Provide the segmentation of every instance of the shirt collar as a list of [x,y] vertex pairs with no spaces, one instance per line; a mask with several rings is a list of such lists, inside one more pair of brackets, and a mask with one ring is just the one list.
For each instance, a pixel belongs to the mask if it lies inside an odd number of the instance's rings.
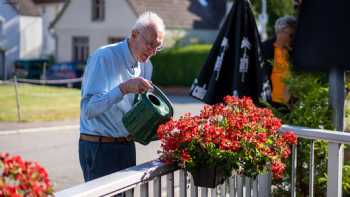
[[123,41],[122,45],[123,49],[123,54],[125,58],[127,65],[129,68],[133,68],[138,66],[138,63],[134,57],[128,45],[128,38],[127,38]]

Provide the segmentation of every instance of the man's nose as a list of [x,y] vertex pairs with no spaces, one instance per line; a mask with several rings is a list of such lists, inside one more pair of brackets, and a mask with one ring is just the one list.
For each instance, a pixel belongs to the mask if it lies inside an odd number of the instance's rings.
[[147,52],[148,50],[149,55],[155,55],[156,53],[156,49],[152,47],[148,47]]

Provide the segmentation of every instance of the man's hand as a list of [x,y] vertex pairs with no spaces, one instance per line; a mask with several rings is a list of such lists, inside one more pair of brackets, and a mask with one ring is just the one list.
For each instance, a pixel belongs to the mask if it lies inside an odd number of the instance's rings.
[[151,86],[151,81],[149,81],[141,77],[137,77],[128,80],[120,84],[119,87],[121,91],[123,94],[134,93],[142,93],[151,89],[153,89],[152,84]]

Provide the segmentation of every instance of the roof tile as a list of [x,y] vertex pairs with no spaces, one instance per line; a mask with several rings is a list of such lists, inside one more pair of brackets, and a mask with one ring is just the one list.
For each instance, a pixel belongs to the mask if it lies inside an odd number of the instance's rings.
[[130,3],[137,15],[139,15],[146,11],[152,11],[158,14],[162,17],[167,27],[176,28],[184,28],[207,29],[215,29],[219,28],[220,23],[224,16],[226,12],[226,0],[129,0]]

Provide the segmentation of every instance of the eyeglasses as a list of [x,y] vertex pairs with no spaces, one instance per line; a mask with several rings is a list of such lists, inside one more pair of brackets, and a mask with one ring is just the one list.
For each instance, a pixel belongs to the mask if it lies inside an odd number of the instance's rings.
[[139,36],[140,34],[141,36],[145,42],[145,43],[147,47],[148,48],[149,48],[156,51],[157,52],[161,51],[163,49],[163,45],[162,43],[158,44],[160,43],[156,43],[152,42],[154,43],[148,41],[141,32],[139,32]]

